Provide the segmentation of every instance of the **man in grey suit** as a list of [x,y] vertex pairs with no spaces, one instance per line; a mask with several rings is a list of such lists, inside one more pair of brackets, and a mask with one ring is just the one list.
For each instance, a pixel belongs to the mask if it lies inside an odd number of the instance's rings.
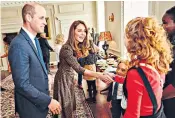
[[20,31],[20,32],[14,39],[11,43],[9,51],[8,57],[12,72],[12,75],[15,87],[15,109],[18,113],[20,117],[21,118],[46,118],[48,111],[49,108],[53,114],[59,114],[61,111],[61,107],[59,102],[53,99],[49,96],[48,87],[48,78],[46,69],[43,61],[42,54],[38,41],[35,37],[36,37],[37,33],[41,33],[44,32],[44,28],[46,24],[45,18],[46,16],[46,12],[44,8],[40,5],[35,3],[30,3],[32,4],[27,4],[23,7],[22,11],[23,25]]

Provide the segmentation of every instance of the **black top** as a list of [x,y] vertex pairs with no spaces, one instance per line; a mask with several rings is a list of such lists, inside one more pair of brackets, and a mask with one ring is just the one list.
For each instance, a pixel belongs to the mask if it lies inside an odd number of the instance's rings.
[[79,58],[78,61],[83,68],[85,64],[86,65],[96,64],[97,58],[96,53],[94,53],[90,51],[89,50],[89,55],[83,58]]
[[172,72],[171,70],[166,76],[164,87],[164,88],[168,86],[170,84],[172,84],[175,88],[175,60],[171,63],[170,67],[172,68]]
[[[168,86],[170,84],[172,84],[175,88],[175,61],[174,59],[173,61],[170,65],[170,66],[172,69],[172,71],[168,72],[168,74],[166,76],[164,87],[164,88]],[[173,58],[175,59],[175,33],[173,36],[169,37],[170,39],[170,41],[173,46]]]
[[93,53],[90,49],[89,54],[86,58],[85,56],[85,61],[84,65],[88,65],[95,64],[97,60],[96,55],[96,53]]

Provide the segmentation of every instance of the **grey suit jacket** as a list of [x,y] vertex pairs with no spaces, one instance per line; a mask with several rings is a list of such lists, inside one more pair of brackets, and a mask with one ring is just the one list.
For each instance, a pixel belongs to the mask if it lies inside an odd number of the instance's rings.
[[41,62],[36,49],[33,43],[27,34],[22,28],[20,32],[14,39],[11,43],[8,56],[9,61],[12,71],[12,75],[15,87],[15,108],[16,112],[18,112],[20,116],[20,118],[45,118],[48,112],[48,106],[51,100],[51,97],[49,96],[48,89],[48,78],[46,70],[44,70],[44,66]]

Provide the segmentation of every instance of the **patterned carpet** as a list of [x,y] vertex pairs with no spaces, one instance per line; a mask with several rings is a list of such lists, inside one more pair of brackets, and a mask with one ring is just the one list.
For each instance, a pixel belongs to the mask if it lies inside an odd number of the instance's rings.
[[[0,102],[1,108],[1,117],[4,118],[20,118],[16,115],[15,117],[15,113],[14,96],[14,86],[12,78],[12,75],[9,75],[9,76],[2,80],[1,82],[1,86],[6,89],[6,91],[2,91],[1,94],[1,104]],[[77,106],[76,112],[75,110],[73,114],[74,115],[73,118],[94,118],[93,114],[89,106],[85,100],[85,96],[83,90],[79,89],[77,88],[79,87],[75,87],[75,94],[78,101],[76,106]],[[53,83],[55,74],[56,73],[56,69],[52,69],[51,72],[51,76],[49,73],[49,85],[50,93],[51,97],[53,94],[53,90],[52,92],[53,87]],[[47,118],[51,118],[52,117],[50,111],[47,117]]]

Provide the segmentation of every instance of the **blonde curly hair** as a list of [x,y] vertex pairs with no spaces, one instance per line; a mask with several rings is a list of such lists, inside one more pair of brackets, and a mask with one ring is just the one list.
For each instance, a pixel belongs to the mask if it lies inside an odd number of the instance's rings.
[[141,61],[139,60],[144,60],[147,62],[146,63],[150,64],[160,73],[167,73],[169,70],[169,65],[172,61],[172,46],[167,38],[165,31],[162,26],[158,24],[158,22],[155,18],[149,17],[138,17],[136,18],[131,20],[127,25],[125,31],[125,35],[128,40],[128,42],[127,49],[130,55],[130,59],[131,59],[130,65],[135,66]]
[[[117,69],[118,67],[121,63],[122,63],[126,65],[126,66],[125,70],[126,68],[125,73],[126,74],[130,66],[130,64],[128,60],[120,59],[118,61]],[[116,71],[117,73],[117,70]]]
[[56,37],[55,44],[62,44],[64,41],[64,35],[62,34],[58,34]]
[[127,67],[128,70],[129,68],[129,60],[123,59],[118,59],[118,66],[120,63],[124,63]]

